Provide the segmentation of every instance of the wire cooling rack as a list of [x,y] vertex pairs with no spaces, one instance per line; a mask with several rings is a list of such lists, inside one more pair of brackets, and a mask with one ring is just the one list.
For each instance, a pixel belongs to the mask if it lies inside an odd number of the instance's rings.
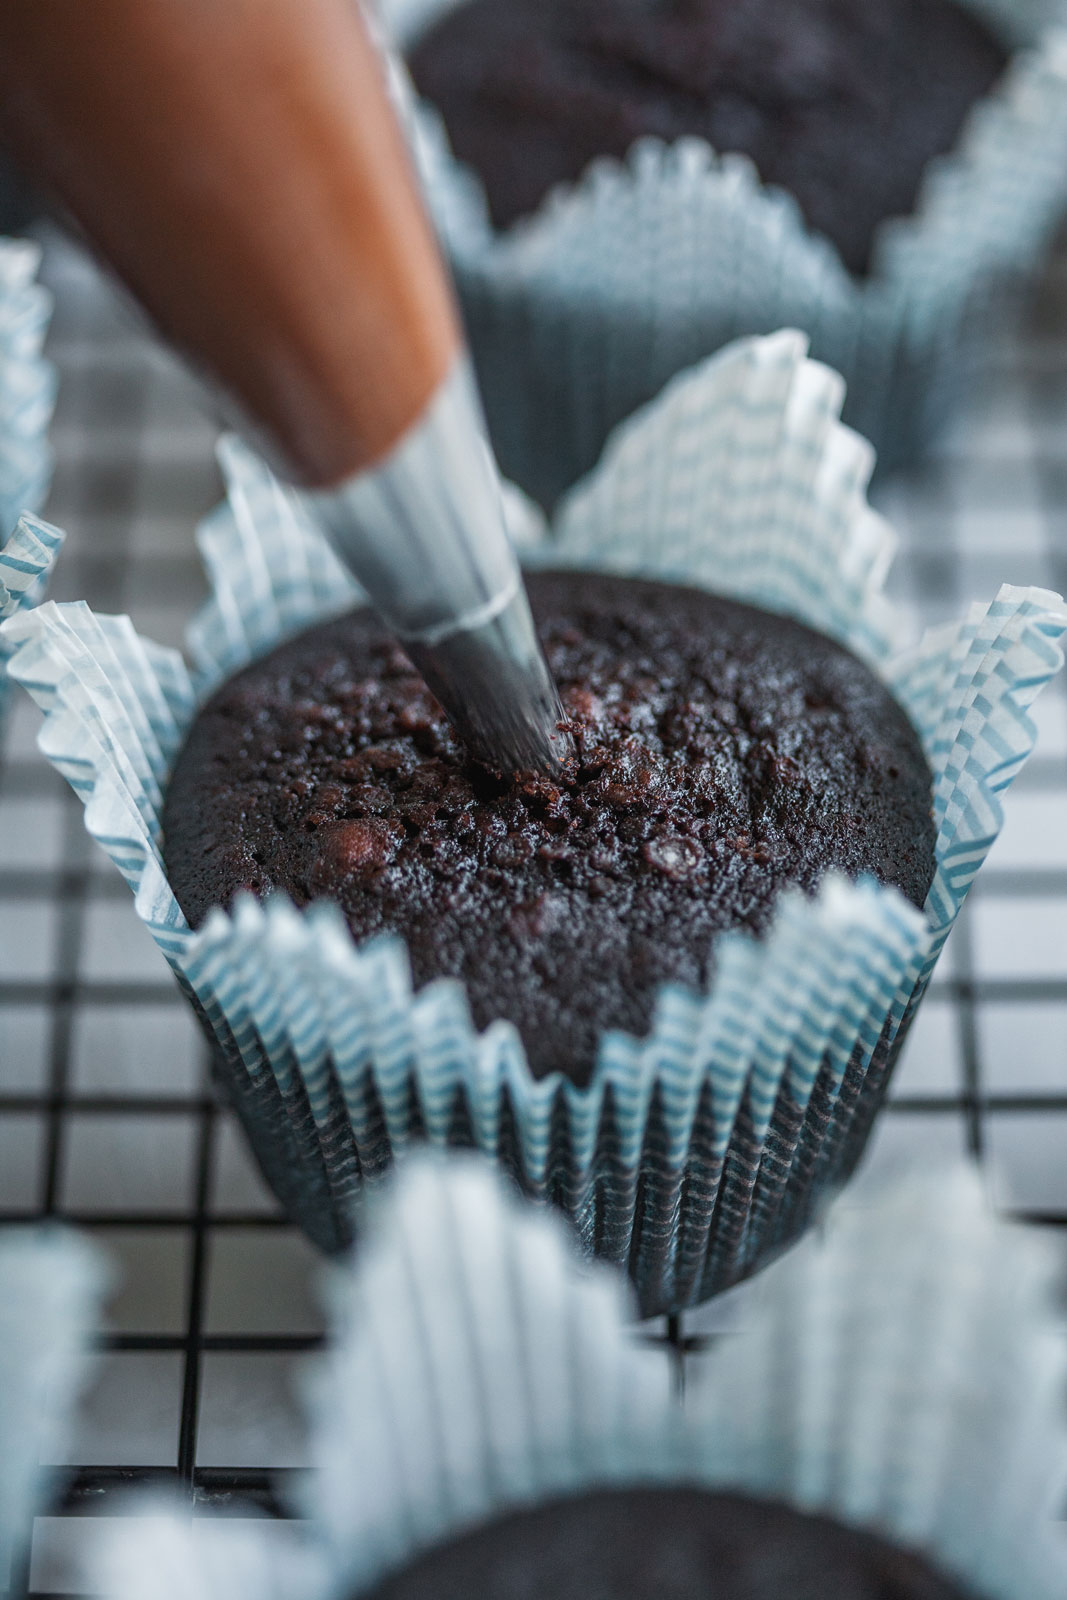
[[[63,1502],[36,1523],[32,1559],[13,1579],[12,1595],[58,1595],[75,1589],[87,1518],[120,1513],[122,1493],[145,1483],[180,1489],[194,1510],[250,1502],[270,1515],[286,1514],[286,1481],[305,1464],[292,1370],[322,1341],[313,1253],[265,1191],[226,1108],[212,1095],[198,1029],[132,908],[126,887],[84,834],[80,804],[34,750],[37,712],[21,697],[0,760],[0,1223],[63,1218],[100,1240],[121,1274],[95,1384],[78,1419]],[[870,1176],[910,1160],[930,1167],[967,1151],[983,1163],[1000,1206],[1050,1225],[1067,1226],[1067,701],[1060,683],[1038,703],[1039,749],[1010,798],[1008,823],[946,951],[903,1058],[865,1168]],[[52,593],[132,615],[142,632],[174,645],[204,589],[191,531],[220,493],[212,452],[214,435],[189,382],[133,324],[83,257],[50,235],[45,270],[58,299],[50,349],[62,375],[54,433],[58,464],[48,515],[71,532]],[[902,537],[893,588],[924,622],[946,619],[1005,580],[1067,590],[1067,242],[1023,325],[993,348],[965,419],[932,463],[877,495]],[[744,1318],[744,1289],[703,1310],[640,1330],[663,1344],[679,1378],[715,1332]]]

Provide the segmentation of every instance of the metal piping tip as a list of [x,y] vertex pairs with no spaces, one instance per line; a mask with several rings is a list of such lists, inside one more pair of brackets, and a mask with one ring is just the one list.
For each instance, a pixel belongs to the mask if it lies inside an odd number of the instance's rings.
[[539,770],[557,774],[572,742],[558,727],[563,715],[532,620],[517,559],[507,533],[501,485],[486,438],[468,358],[462,357],[420,418],[383,463],[330,489],[306,494],[305,505],[330,533],[334,546],[403,645],[475,758],[501,772]]
[[472,755],[478,760],[500,771],[539,770],[557,776],[572,746],[569,736],[559,727],[564,715],[537,636],[524,590],[518,590],[503,610],[490,620],[451,633],[430,643],[410,638],[403,640],[404,647],[447,713]]

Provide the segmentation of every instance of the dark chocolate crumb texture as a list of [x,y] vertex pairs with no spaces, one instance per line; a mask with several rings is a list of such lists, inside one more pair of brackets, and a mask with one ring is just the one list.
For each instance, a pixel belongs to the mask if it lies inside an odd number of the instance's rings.
[[621,1600],[965,1600],[963,1594],[918,1557],[869,1534],[771,1502],[690,1488],[603,1490],[512,1513],[429,1551],[367,1595],[364,1600]]
[[416,46],[409,62],[417,88],[442,114],[455,154],[481,175],[494,224],[501,227],[534,210],[552,186],[576,180],[598,155],[623,157],[638,138],[650,135],[669,141],[696,134],[720,152],[743,152],[752,158],[763,181],[792,192],[810,226],[831,239],[851,272],[867,271],[875,229],[886,218],[912,214],[927,164],[956,145],[968,110],[989,91],[1006,65],[1006,53],[978,18],[950,0],[506,0],[469,0],[446,15]]
[[259,896],[282,889],[300,906],[323,896],[338,901],[357,940],[388,931],[404,936],[417,985],[446,974],[464,980],[478,1027],[502,1016],[518,1026],[535,1075],[559,1068],[580,1084],[589,1080],[603,1029],[647,1033],[658,986],[668,980],[703,989],[713,940],[726,929],[765,930],[784,886],[813,891],[829,867],[897,886],[915,906],[923,905],[935,868],[930,773],[908,717],[868,668],[837,644],[793,621],[692,589],[573,571],[535,575],[529,594],[577,749],[561,781],[530,775],[505,781],[467,763],[439,706],[373,615],[363,610],[307,630],[226,682],[199,712],[168,785],[163,816],[167,872],[180,905],[193,926],[244,888]]

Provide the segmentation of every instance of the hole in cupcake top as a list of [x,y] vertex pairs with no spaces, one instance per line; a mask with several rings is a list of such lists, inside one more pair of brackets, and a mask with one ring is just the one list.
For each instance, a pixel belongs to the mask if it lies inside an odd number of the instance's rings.
[[665,981],[705,987],[715,936],[730,928],[765,931],[783,887],[814,891],[826,870],[872,874],[922,906],[934,872],[931,778],[916,734],[902,710],[866,666],[834,643],[793,621],[694,590],[648,581],[570,572],[531,577],[530,597],[576,747],[561,781],[531,773],[508,780],[467,763],[439,706],[374,616],[364,610],[308,630],[224,683],[197,716],[168,786],[164,808],[165,862],[177,899],[193,925],[240,890],[285,890],[300,906],[322,896],[338,901],[357,939],[394,931],[406,939],[417,985],[444,974],[464,979],[478,1026],[503,1016],[517,1024],[537,1075],[559,1069],[586,1083],[603,1029],[647,1032],[657,989]]

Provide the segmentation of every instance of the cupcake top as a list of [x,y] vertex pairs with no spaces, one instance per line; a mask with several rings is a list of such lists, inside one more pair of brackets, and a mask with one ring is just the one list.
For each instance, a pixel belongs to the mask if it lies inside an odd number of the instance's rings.
[[872,1534],[774,1502],[696,1487],[600,1489],[507,1514],[426,1552],[365,1596],[370,1600],[580,1600],[781,1600],[967,1600],[962,1591],[939,1575],[922,1559]]
[[503,1017],[517,1024],[535,1075],[560,1069],[579,1085],[588,1082],[604,1028],[646,1033],[659,984],[706,985],[713,939],[726,929],[766,930],[780,891],[791,884],[812,892],[828,869],[872,874],[922,906],[935,869],[930,776],[915,730],[885,687],[848,651],[796,622],[700,591],[642,580],[567,571],[532,576],[529,593],[578,752],[560,782],[528,774],[510,782],[467,764],[437,703],[370,612],[357,612],[299,635],[223,684],[201,711],[173,770],[163,812],[166,867],[176,898],[194,926],[243,888],[261,896],[280,888],[301,905],[321,896],[337,900],[357,940],[389,930],[405,937],[417,984],[447,974],[464,979],[477,1025]]
[[928,162],[956,146],[969,108],[987,94],[1007,64],[1007,53],[977,18],[951,0],[507,0],[468,0],[446,14],[415,47],[409,60],[417,89],[441,111],[455,155],[480,174],[494,223],[502,227],[534,211],[552,186],[575,181],[596,156],[622,157],[642,135],[668,140],[697,135],[719,151],[751,156],[763,181],[793,193],[809,225],[832,241],[851,272],[866,273],[878,223],[913,212]]

